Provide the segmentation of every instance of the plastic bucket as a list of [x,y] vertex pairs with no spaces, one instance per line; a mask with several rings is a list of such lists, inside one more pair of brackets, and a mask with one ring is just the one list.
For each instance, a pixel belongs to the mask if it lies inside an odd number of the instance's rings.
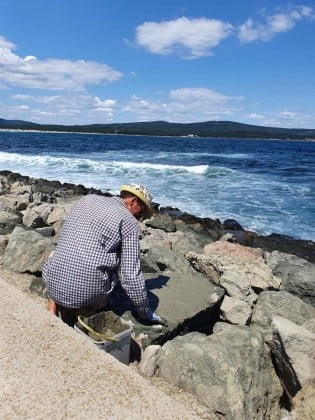
[[74,325],[74,329],[78,332],[84,335],[100,349],[105,351],[113,356],[121,362],[125,364],[129,364],[130,350],[132,327],[124,320],[111,311],[104,311],[90,317],[81,319]]

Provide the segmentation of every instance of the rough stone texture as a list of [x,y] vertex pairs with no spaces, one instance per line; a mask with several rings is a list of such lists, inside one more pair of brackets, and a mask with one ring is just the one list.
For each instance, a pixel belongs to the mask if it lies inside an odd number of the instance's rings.
[[73,205],[73,203],[68,203],[66,204],[60,205],[56,205],[53,209],[51,213],[49,215],[47,219],[47,223],[49,224],[53,224],[56,222],[61,221],[65,219],[67,215],[70,211]]
[[263,253],[261,249],[255,249],[226,241],[221,240],[216,242],[215,242],[204,247],[204,253],[211,256],[214,255],[219,255],[228,257],[239,260],[248,261],[255,261],[257,265],[266,265],[263,257]]
[[186,260],[185,255],[188,251],[195,250],[202,251],[204,244],[209,242],[210,238],[207,238],[203,235],[201,236],[191,229],[189,229],[189,234],[181,231],[177,232],[166,232],[160,229],[154,229],[147,226],[148,220],[147,222],[141,226],[143,236],[140,242],[142,270],[147,273],[156,272],[167,270],[182,272],[185,271],[192,271],[190,265]]
[[[272,321],[274,350],[277,354],[281,353],[280,366],[278,366],[278,371],[286,372],[286,367],[288,375],[281,375],[286,389],[293,397],[299,389],[305,385],[310,384],[315,384],[315,334],[303,327],[299,326],[285,318],[278,316],[273,316]],[[275,361],[280,361],[277,356]]]
[[27,208],[24,214],[23,219],[23,224],[28,227],[35,228],[33,229],[40,228],[48,226],[47,225],[44,219],[36,213],[33,209],[29,208]]
[[2,263],[3,256],[5,252],[5,250],[9,240],[7,236],[5,235],[0,235],[0,263]]
[[147,221],[146,224],[147,226],[158,229],[162,229],[166,232],[175,232],[176,230],[176,226],[173,219],[169,214],[165,213],[160,213],[155,217]]
[[258,333],[246,327],[237,327],[225,324],[209,336],[198,333],[190,333],[183,336],[179,336],[163,345],[157,357],[158,374],[172,383],[193,393],[215,413],[223,415],[225,419],[279,419],[280,409],[278,401],[282,393],[282,389],[279,381],[274,372],[269,354],[265,347],[262,336]]
[[32,193],[32,187],[29,185],[27,185],[21,184],[17,182],[13,184],[12,185],[10,189],[11,194],[20,195],[28,194],[31,195]]
[[262,236],[257,234],[253,232],[247,231],[249,232],[242,232],[244,243],[246,245],[255,248],[260,248],[266,251],[271,252],[276,250],[288,254],[292,254],[304,259],[310,262],[315,263],[315,242],[308,240],[298,240],[291,237],[285,235],[273,234],[266,236]]
[[294,409],[292,413],[288,418],[288,420],[315,420],[315,385],[306,385],[300,390],[293,400],[293,405]]
[[10,236],[10,238],[5,250],[3,258],[3,266],[7,269],[20,273],[27,272],[33,273],[40,272],[44,263],[50,254],[55,248],[55,243],[53,238],[47,238],[33,230],[30,230],[21,226],[17,226]]
[[34,211],[42,218],[46,221],[47,221],[48,217],[53,210],[56,204],[37,202],[33,202],[35,203],[31,203],[29,207]]
[[14,230],[15,226],[21,223],[22,219],[22,217],[18,214],[8,211],[1,211],[0,209],[0,235],[4,235],[10,233]]
[[315,318],[311,318],[313,319],[309,319],[305,320],[305,321],[302,325],[303,327],[312,332],[315,333]]
[[315,308],[315,264],[309,262],[294,255],[280,253],[279,251],[275,251],[268,255],[267,256],[267,263],[271,268],[273,273],[277,276],[281,278],[281,289],[290,292],[299,297],[305,302],[314,306]]
[[26,194],[18,196],[18,200],[16,204],[16,210],[19,211],[23,211],[27,209],[28,207],[28,206],[32,200],[32,196],[26,193]]
[[169,249],[166,248],[164,244],[160,245],[155,245],[151,246],[147,253],[141,257],[141,261],[144,273],[145,272],[175,271],[182,272],[192,271],[190,265],[183,255],[173,252]]
[[251,327],[259,329],[264,335],[267,340],[272,340],[272,329],[271,325],[272,317],[277,316],[281,316],[301,326],[305,321],[315,317],[315,308],[307,304],[297,297],[285,291],[265,291],[260,294],[256,304],[253,310],[251,321]]
[[210,237],[203,234],[201,235],[191,229],[187,232],[179,231],[174,234],[169,234],[169,238],[171,239],[172,243],[172,250],[183,255],[190,251],[198,252],[202,252],[204,246],[212,242]]
[[245,273],[252,289],[260,291],[269,288],[276,289],[280,288],[281,281],[272,274],[271,270],[267,265],[263,257],[263,253],[261,249],[254,249],[237,244],[224,241],[218,241],[204,247],[204,252],[206,256],[209,256],[211,263],[215,266],[217,270],[224,269],[224,271],[234,271],[236,270]]
[[222,240],[210,244],[204,247],[204,254],[197,254],[193,252],[189,252],[185,255],[187,259],[195,269],[203,273],[214,283],[221,287],[226,291],[226,295],[221,306],[221,319],[227,322],[238,325],[247,325],[251,317],[251,312],[260,292],[267,289],[278,289],[280,286],[280,279],[272,274],[271,268],[267,266],[264,259],[262,250],[257,250],[237,244],[228,242]]
[[14,195],[1,195],[0,198],[0,210],[3,211],[7,211],[8,209],[15,210],[18,202],[18,197]]
[[139,364],[139,368],[140,372],[146,376],[153,376],[157,368],[156,359],[157,354],[161,348],[161,346],[157,345],[149,345],[145,350],[142,355],[141,360]]
[[246,325],[251,315],[252,308],[248,303],[236,298],[230,297],[226,295],[223,300],[222,304],[220,308],[221,314],[221,319],[232,324],[239,325]]
[[[232,282],[235,286],[239,283],[235,281],[237,276],[244,280],[243,284],[240,288],[240,294],[244,296],[248,295],[252,291],[259,291],[270,288],[275,289],[280,288],[280,279],[274,276],[262,257],[262,250],[256,250],[237,244],[222,241],[218,241],[204,247],[204,254],[199,255],[190,251],[186,256],[196,270],[203,272],[207,275],[210,267],[210,276],[214,281],[216,277],[211,275],[213,269],[218,273],[223,273],[219,278],[219,283],[223,288],[228,287],[229,279],[232,276]],[[234,295],[227,292],[232,296]]]
[[[253,232],[246,232],[235,220],[228,220],[221,224],[220,220],[202,219],[170,208],[159,211],[156,204],[153,217],[139,224],[142,232],[141,247],[141,264],[146,275],[151,306],[160,315],[167,319],[168,326],[146,324],[133,315],[130,302],[119,286],[111,297],[111,304],[122,317],[133,321],[135,333],[132,342],[132,361],[148,362],[141,373],[150,376],[156,367],[155,351],[147,350],[153,342],[165,346],[182,339],[185,345],[176,345],[177,352],[169,353],[170,359],[164,362],[170,365],[170,376],[175,372],[182,378],[182,388],[202,396],[214,395],[218,417],[222,417],[218,410],[232,417],[237,412],[236,418],[278,419],[281,390],[271,361],[272,357],[283,385],[283,389],[292,401],[295,392],[288,392],[288,381],[284,381],[287,365],[296,381],[296,391],[300,386],[298,376],[305,379],[304,355],[298,356],[300,336],[307,341],[315,333],[314,308],[310,304],[314,298],[314,276],[315,244],[310,241],[301,241],[279,235],[261,237]],[[33,215],[33,221],[39,216],[50,226],[34,229],[34,222],[25,222],[30,228],[19,225],[1,237],[1,250],[8,269],[35,274],[27,288],[46,298],[46,290],[40,277],[42,264],[57,242],[61,226],[73,203],[82,195],[93,192],[108,195],[95,190],[73,185],[34,179],[5,171],[0,172],[0,201],[0,211],[22,217],[20,210]],[[279,325],[271,322],[276,316],[287,318]],[[284,345],[293,353],[292,360],[300,360],[291,364]],[[292,321],[295,329],[282,328],[282,323],[287,326]],[[313,372],[309,369],[309,381],[314,380]],[[191,341],[190,331],[195,331],[194,341]],[[211,380],[203,383],[205,377]],[[285,255],[277,250],[285,250]],[[287,412],[290,417],[295,412]],[[281,347],[275,347],[281,341]],[[160,352],[167,356],[162,348]]]

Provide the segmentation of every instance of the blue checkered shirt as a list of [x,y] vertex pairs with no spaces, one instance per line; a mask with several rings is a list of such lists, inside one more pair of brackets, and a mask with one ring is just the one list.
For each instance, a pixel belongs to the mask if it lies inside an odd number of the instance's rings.
[[139,226],[137,221],[127,208],[120,197],[105,197],[91,194],[83,197],[74,205],[63,226],[60,235],[54,254],[45,263],[43,269],[43,276],[50,298],[60,305],[69,308],[75,308],[92,307],[100,303],[113,289],[118,280],[118,271],[120,267],[121,284],[130,298],[139,314],[143,317],[150,317],[152,313],[149,305],[145,283],[140,266]]

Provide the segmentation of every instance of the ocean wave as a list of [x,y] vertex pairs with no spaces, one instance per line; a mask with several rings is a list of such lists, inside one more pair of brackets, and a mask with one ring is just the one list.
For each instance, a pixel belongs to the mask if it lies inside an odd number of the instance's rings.
[[[202,152],[190,151],[188,152],[180,152],[176,153],[177,158],[178,157],[188,157],[189,159],[194,158],[200,157],[204,157],[206,158],[210,156],[213,157],[225,158],[230,159],[249,159],[253,158],[253,155],[248,153],[226,153]],[[169,153],[161,153],[160,152],[159,157],[169,157]]]
[[189,166],[179,165],[172,165],[143,162],[117,161],[105,161],[79,157],[62,157],[47,155],[25,155],[13,153],[1,152],[0,155],[0,163],[18,165],[21,167],[39,166],[43,168],[50,168],[76,170],[84,172],[104,171],[105,172],[117,172],[119,169],[123,171],[135,170],[155,172],[180,173],[187,173],[203,175],[204,174],[212,173],[214,169],[209,167],[208,165],[193,165]]
[[164,171],[178,173],[183,172],[187,172],[195,174],[206,174],[209,168],[209,165],[194,165],[190,166],[178,165],[174,165],[160,164],[143,162],[139,163],[140,162],[135,162],[123,161],[125,162],[117,161],[111,162],[116,166],[120,166],[124,168],[129,168],[133,169],[135,168],[142,169],[146,169],[152,171]]
[[41,133],[37,135],[28,132],[11,135],[0,133],[0,169],[13,171],[27,176],[80,184],[106,191],[112,189],[119,192],[119,186],[131,182],[140,182],[148,186],[154,197],[154,201],[164,206],[170,205],[197,216],[224,219],[234,218],[245,228],[264,234],[274,232],[314,240],[315,225],[314,216],[315,202],[314,175],[312,171],[314,164],[314,144],[303,142],[254,142],[250,140],[216,140],[206,141],[185,139],[185,145],[182,140],[159,138],[156,142],[153,138],[140,137],[135,141],[134,137],[79,136],[70,134]]

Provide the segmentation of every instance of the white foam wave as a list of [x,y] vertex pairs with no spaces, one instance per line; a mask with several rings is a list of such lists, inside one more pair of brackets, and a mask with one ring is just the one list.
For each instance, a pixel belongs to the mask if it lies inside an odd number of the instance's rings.
[[[244,153],[222,153],[196,152],[192,151],[190,152],[183,152],[177,153],[177,156],[182,157],[190,157],[188,158],[195,157],[193,158],[200,157],[207,157],[211,156],[216,157],[220,157],[230,159],[249,159],[253,157],[252,154]],[[163,155],[167,156],[167,153]]]
[[37,166],[51,168],[60,168],[72,170],[79,170],[84,172],[105,171],[103,172],[122,170],[135,169],[162,172],[169,172],[178,173],[185,172],[195,174],[206,174],[209,168],[208,165],[197,165],[193,166],[175,165],[156,164],[145,162],[113,161],[105,161],[79,157],[63,157],[43,155],[23,155],[14,153],[0,152],[0,163],[11,164],[28,167],[31,166]]
[[132,168],[147,169],[157,171],[163,171],[184,172],[188,172],[196,174],[205,174],[209,168],[208,165],[197,165],[193,166],[175,165],[156,164],[144,162],[130,162],[126,161],[122,162],[118,161],[113,161],[112,164],[126,168]]

